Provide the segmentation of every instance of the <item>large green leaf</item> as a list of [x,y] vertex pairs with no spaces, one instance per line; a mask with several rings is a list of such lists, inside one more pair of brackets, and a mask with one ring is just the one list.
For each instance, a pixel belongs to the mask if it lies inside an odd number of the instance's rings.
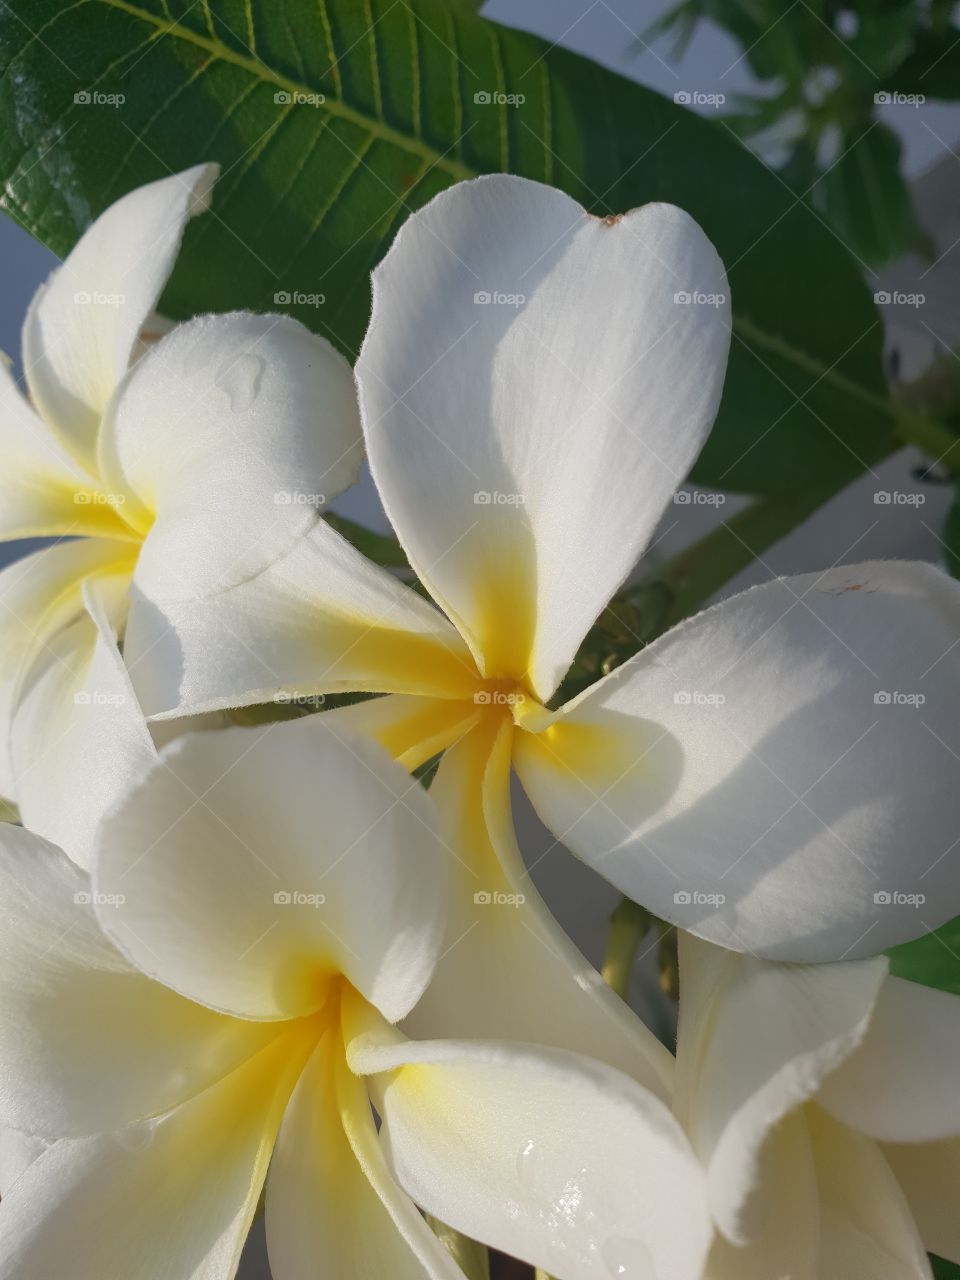
[[5,209],[61,254],[104,206],[135,185],[208,158],[222,163],[214,213],[193,224],[163,306],[175,316],[234,307],[287,310],[352,354],[361,340],[368,312],[368,274],[405,216],[451,182],[485,171],[509,170],[561,186],[597,213],[616,212],[650,200],[670,200],[688,209],[712,236],[729,268],[736,322],[728,382],[720,417],[695,474],[701,482],[731,489],[789,494],[832,475],[851,475],[889,447],[891,427],[881,369],[881,326],[855,266],[832,231],[723,127],[579,57],[483,19],[448,0],[6,0],[0,6],[0,171]]
[[843,153],[826,174],[822,182],[826,213],[834,227],[856,253],[871,265],[883,265],[909,249],[915,234],[911,197],[901,172],[901,143],[896,134],[884,124],[874,121],[842,140]]
[[960,995],[960,917],[915,940],[892,949],[889,953],[892,973],[899,977]]

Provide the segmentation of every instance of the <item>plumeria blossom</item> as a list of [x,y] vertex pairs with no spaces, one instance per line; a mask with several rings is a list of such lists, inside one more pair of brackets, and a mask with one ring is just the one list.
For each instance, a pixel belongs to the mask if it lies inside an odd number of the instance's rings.
[[[190,597],[253,575],[320,517],[316,505],[292,500],[303,491],[329,498],[354,480],[363,454],[350,366],[332,348],[287,317],[240,313],[198,318],[145,345],[144,329],[166,330],[152,312],[175,261],[187,220],[207,208],[217,167],[205,165],[134,190],[105,211],[36,294],[22,332],[26,398],[5,365],[0,370],[0,538],[53,537],[58,542],[0,573],[0,794],[17,801],[27,823],[83,860],[88,852],[92,828],[128,768],[155,751],[119,655],[131,590],[142,598],[142,582],[163,577],[164,593]],[[136,364],[139,394],[134,414],[125,405],[125,380]]]
[[706,1280],[766,1280],[783,1275],[795,1280],[833,1280],[862,1274],[876,1280],[931,1280],[928,1251],[960,1264],[960,1107],[956,1086],[956,1065],[960,1044],[960,997],[890,976],[886,957],[817,966],[778,964],[726,951],[687,935],[680,936],[681,993],[675,1107],[706,1170],[712,1212],[720,1231],[705,1272]]
[[[448,852],[430,797],[370,740],[346,743],[309,720],[255,730],[237,728],[186,734],[167,746],[106,820],[98,838],[92,879],[51,844],[18,827],[0,831],[0,1123],[52,1141],[4,1192],[0,1215],[0,1271],[9,1280],[43,1277],[231,1280],[264,1183],[266,1236],[274,1280],[316,1277],[456,1280],[461,1274],[416,1207],[567,1280],[654,1273],[666,1280],[698,1280],[712,1236],[703,1173],[667,1103],[627,1076],[577,1055],[502,1042],[409,1039],[392,1025],[419,1002],[444,944]],[[467,1005],[485,978],[481,970],[460,994]]]
[[[373,278],[374,312],[356,370],[368,457],[387,513],[417,575],[439,610],[366,561],[326,526],[316,528],[257,576],[188,608],[152,592],[153,608],[131,613],[127,646],[152,657],[137,673],[143,703],[161,717],[266,701],[282,692],[369,691],[388,695],[335,715],[374,736],[411,768],[448,747],[436,781],[440,802],[462,831],[477,892],[531,893],[510,830],[508,780],[513,766],[546,827],[592,867],[659,915],[724,945],[776,958],[815,961],[878,951],[960,911],[960,872],[956,855],[960,586],[928,564],[870,563],[778,580],[729,599],[679,626],[565,706],[548,708],[582,638],[645,547],[708,434],[720,397],[729,343],[729,298],[722,264],[700,228],[679,208],[651,204],[618,218],[596,219],[559,191],[507,175],[452,186],[406,222]],[[505,960],[492,1002],[501,1008],[519,963],[541,925],[524,912],[490,912],[485,898],[472,915],[476,948]],[[469,947],[451,960],[450,1017],[457,1024],[454,971]],[[921,888],[929,905],[919,915],[912,902]]]

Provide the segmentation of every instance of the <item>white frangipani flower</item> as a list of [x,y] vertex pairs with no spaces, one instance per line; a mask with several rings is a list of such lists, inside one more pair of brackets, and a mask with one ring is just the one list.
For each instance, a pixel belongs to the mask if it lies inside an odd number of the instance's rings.
[[887,958],[813,966],[779,964],[732,953],[684,934],[680,941],[681,994],[675,1108],[706,1170],[712,1212],[720,1231],[705,1272],[705,1280],[831,1280],[863,1275],[875,1280],[931,1280],[928,1251],[960,1264],[960,1098],[955,1081],[960,1047],[960,998],[889,975]]
[[[517,177],[492,176],[448,189],[406,222],[374,276],[374,313],[357,368],[367,450],[380,495],[412,565],[445,617],[321,526],[255,577],[187,608],[152,591],[155,608],[131,616],[128,650],[152,655],[137,674],[146,707],[165,716],[266,701],[281,687],[308,693],[352,689],[392,694],[346,715],[410,766],[468,736],[436,783],[476,845],[476,889],[497,873],[515,893],[526,885],[509,830],[507,784],[511,761],[546,826],[592,867],[659,915],[726,946],[790,960],[817,961],[880,951],[960,912],[960,867],[955,853],[960,725],[954,711],[960,694],[960,585],[927,564],[873,563],[778,580],[734,597],[677,627],[559,711],[546,709],[587,630],[636,561],[708,435],[721,393],[729,339],[729,306],[723,266],[699,227],[678,208],[652,204],[617,219],[593,219],[565,194]],[[475,944],[498,954],[506,926],[477,911]],[[923,922],[909,900],[919,890],[927,897]]]
[[[46,536],[69,540],[27,557],[0,573],[0,794],[16,800],[26,823],[84,860],[94,825],[126,770],[155,751],[116,647],[124,629],[131,589],[148,609],[143,583],[162,578],[164,595],[196,596],[255,574],[320,518],[315,505],[281,501],[295,491],[331,497],[355,479],[363,453],[350,366],[334,350],[288,317],[238,314],[197,318],[145,346],[139,339],[150,318],[177,255],[186,222],[208,206],[217,167],[205,165],[135,190],[104,211],[33,299],[22,334],[26,399],[5,364],[0,370],[0,539]],[[125,407],[124,380],[135,363],[140,391],[135,414]]]
[[[231,1280],[264,1182],[268,1249],[274,1280],[395,1278],[457,1280],[461,1273],[418,1213],[418,1204],[451,1225],[568,1280],[628,1275],[639,1258],[663,1280],[697,1280],[712,1238],[702,1171],[666,1102],[623,1074],[574,1054],[503,1042],[411,1041],[390,1025],[416,1006],[444,943],[448,859],[429,796],[372,742],[343,743],[312,720],[254,730],[233,729],[187,734],[168,746],[101,828],[92,881],[54,846],[17,827],[0,830],[0,1123],[53,1140],[5,1192],[0,1210],[0,1270],[5,1278]],[[467,1005],[485,980],[481,969],[460,995]],[[370,1094],[383,1123],[378,1138]]]

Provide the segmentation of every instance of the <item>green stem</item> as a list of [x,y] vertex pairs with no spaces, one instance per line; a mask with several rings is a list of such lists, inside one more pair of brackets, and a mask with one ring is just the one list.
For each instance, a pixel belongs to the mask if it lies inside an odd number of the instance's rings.
[[325,516],[326,521],[352,545],[369,559],[383,567],[409,569],[409,563],[398,541],[391,536],[377,533],[350,519],[330,512]]
[[630,976],[639,946],[653,923],[653,918],[645,909],[624,897],[611,915],[606,951],[601,971],[604,980],[623,1000],[627,1001]]
[[490,1280],[489,1253],[485,1246],[465,1236],[428,1214],[426,1221],[468,1280]]

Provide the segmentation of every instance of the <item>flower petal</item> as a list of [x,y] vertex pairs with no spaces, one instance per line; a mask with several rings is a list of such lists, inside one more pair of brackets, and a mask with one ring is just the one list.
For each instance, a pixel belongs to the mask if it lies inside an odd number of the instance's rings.
[[472,697],[477,677],[471,656],[456,631],[432,605],[361,555],[323,520],[263,572],[228,591],[201,599],[155,603],[134,596],[125,637],[125,655],[144,709],[160,718],[341,691],[412,692],[451,698]]
[[4,1202],[0,1222],[0,1268],[7,1280],[23,1280],[68,1275],[74,1280],[98,1280],[122,1276],[124,1280],[154,1280],[163,1275],[185,1280],[233,1280],[247,1233],[254,1214],[283,1109],[312,1043],[301,1025],[287,1031],[220,1082],[156,1122],[110,1135],[58,1142],[33,1163]]
[[785,1278],[792,1280],[821,1280],[819,1269],[820,1217],[817,1183],[805,1116],[801,1110],[785,1118],[771,1134],[761,1153],[758,1182],[763,1188],[768,1211],[759,1233],[746,1246],[736,1247],[721,1235],[716,1235],[705,1272],[705,1280],[767,1280]]
[[14,562],[0,572],[0,793],[14,799],[16,791],[9,741],[12,717],[24,677],[57,633],[84,615],[81,586],[87,576],[110,575],[132,567],[129,548],[122,543],[90,538],[51,546]]
[[932,1280],[930,1264],[905,1197],[876,1143],[853,1132],[815,1107],[810,1109],[808,1120],[818,1178],[821,1207],[821,1250],[819,1276],[824,1280],[848,1280],[859,1275],[876,1280]]
[[586,1057],[544,1047],[479,1041],[408,1042],[386,1031],[347,998],[348,1063],[355,1072],[377,1076],[377,1099],[387,1160],[399,1182],[422,1208],[461,1232],[544,1269],[561,1280],[654,1273],[663,1280],[695,1280],[700,1274],[712,1234],[699,1167],[667,1105],[626,1075]]
[[[724,269],[706,236],[687,214],[670,205],[650,204],[616,219],[595,219],[556,188],[497,174],[450,188],[408,219],[374,277],[374,314],[356,367],[369,457],[384,504],[414,568],[470,644],[486,675],[526,680],[543,701],[554,691],[589,627],[633,565],[706,438],[719,402],[730,336]],[[723,298],[717,305],[676,305],[678,296]]]
[[0,449],[4,464],[0,476],[0,539],[6,540],[36,536],[83,535],[110,537],[130,536],[131,531],[118,516],[116,504],[105,499],[98,480],[72,457],[53,433],[28,404],[14,380],[7,360],[0,354]]
[[957,1090],[956,1065],[960,1057],[960,1000],[959,996],[889,976],[880,992],[867,1033],[857,1050],[825,1081],[817,1101],[838,1120],[878,1140],[889,1142],[929,1142],[960,1137],[960,1097]]
[[85,613],[50,638],[21,685],[11,731],[11,748],[20,814],[25,825],[61,847],[82,866],[89,866],[101,816],[157,754],[117,645],[117,630],[124,611],[129,572],[117,572],[84,581],[79,588]]
[[287,316],[236,314],[200,317],[177,327],[148,351],[131,371],[104,419],[99,466],[114,488],[130,495],[123,514],[147,533],[135,576],[140,590],[152,600],[183,599],[222,590],[259,573],[318,521],[320,507],[356,479],[362,458],[362,442],[351,366],[330,345]]
[[930,1252],[960,1265],[960,1215],[957,1211],[957,1188],[960,1184],[960,1140],[951,1140],[943,1142],[914,1144],[894,1143],[883,1147],[884,1154],[906,1196],[926,1249]]
[[374,743],[340,738],[316,716],[253,730],[234,728],[185,735],[165,748],[140,785],[104,820],[95,877],[98,890],[125,895],[122,905],[100,917],[104,928],[141,969],[201,1003],[246,1017],[276,1019],[311,1013],[325,1003],[331,978],[343,974],[392,1020],[404,1016],[418,999],[431,974],[442,941],[445,861],[427,794]]
[[682,933],[680,961],[681,992],[676,1109],[707,1172],[711,1209],[719,1227],[734,1244],[746,1244],[763,1229],[765,1205],[758,1173],[761,1148],[776,1124],[814,1095],[824,1076],[842,1062],[862,1039],[886,969],[885,959],[819,966],[778,965],[722,950]]
[[272,1026],[247,1023],[217,1015],[186,1000],[134,970],[103,935],[95,919],[89,878],[54,846],[25,830],[6,824],[0,827],[0,1124],[57,1138],[114,1129],[164,1110],[196,1094],[264,1046],[276,1033]]
[[[960,858],[956,857],[956,792],[960,782],[960,723],[952,711],[960,698],[960,585],[928,564],[871,563],[771,582],[732,598],[674,629],[564,709],[539,746],[534,739],[518,748],[516,767],[542,820],[565,844],[624,892],[665,918],[713,942],[776,959],[813,962],[873,954],[960,914]],[[622,731],[632,723],[636,748],[619,773],[599,748],[564,759],[564,733],[576,749],[585,729]],[[607,735],[615,748],[630,734]]]
[[206,209],[218,170],[216,165],[199,166],[135,189],[114,203],[90,226],[61,265],[35,295],[24,326],[23,357],[31,398],[44,420],[55,428],[71,453],[92,463],[101,413],[129,365],[141,327],[153,309],[174,264],[187,220]]
[[6,1198],[20,1177],[34,1161],[49,1145],[45,1140],[14,1129],[0,1129],[0,1197]]
[[522,1040],[585,1053],[627,1073],[657,1096],[668,1100],[672,1083],[673,1057],[640,1020],[604,982],[549,913],[525,868],[515,838],[509,795],[511,726],[505,724],[498,734],[496,722],[482,724],[446,752],[430,790],[449,846],[459,856],[451,862],[452,885],[445,949],[429,986],[404,1026],[414,1038],[454,1037]]
[[344,1280],[364,1280],[379,1276],[397,1280],[463,1280],[462,1273],[386,1168],[364,1083],[347,1069],[338,1029],[328,1030],[296,1087],[278,1136],[266,1188],[266,1232],[271,1273],[275,1280],[313,1280],[322,1275]]

